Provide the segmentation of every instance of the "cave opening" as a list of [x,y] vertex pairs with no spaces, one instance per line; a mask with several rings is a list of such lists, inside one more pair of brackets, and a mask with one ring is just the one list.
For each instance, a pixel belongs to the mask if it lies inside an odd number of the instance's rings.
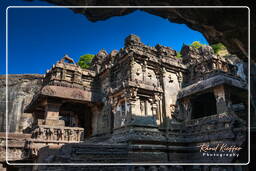
[[217,113],[216,100],[214,94],[212,92],[208,92],[197,96],[191,100],[192,106],[192,110],[191,119],[195,119],[207,116],[213,115]]

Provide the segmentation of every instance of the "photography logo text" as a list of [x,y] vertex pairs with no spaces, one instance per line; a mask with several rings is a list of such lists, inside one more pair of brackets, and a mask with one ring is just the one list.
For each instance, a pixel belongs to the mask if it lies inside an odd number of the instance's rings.
[[201,148],[200,149],[200,153],[201,152],[203,156],[208,157],[222,157],[239,157],[239,152],[242,148],[238,146],[234,145],[223,144],[211,145],[207,144],[203,144],[197,147]]

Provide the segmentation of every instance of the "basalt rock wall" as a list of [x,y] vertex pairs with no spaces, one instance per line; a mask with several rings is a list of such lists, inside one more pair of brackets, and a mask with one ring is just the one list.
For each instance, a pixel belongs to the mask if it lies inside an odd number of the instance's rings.
[[[28,113],[23,113],[24,107],[28,104],[29,104],[34,94],[40,89],[42,82],[43,75],[35,74],[20,74],[18,75],[9,75],[8,82],[8,110],[7,114],[8,118],[8,131],[13,132],[22,132],[22,130],[29,126],[32,122],[32,114]],[[2,132],[6,131],[6,76],[1,74],[0,79],[0,132]]]

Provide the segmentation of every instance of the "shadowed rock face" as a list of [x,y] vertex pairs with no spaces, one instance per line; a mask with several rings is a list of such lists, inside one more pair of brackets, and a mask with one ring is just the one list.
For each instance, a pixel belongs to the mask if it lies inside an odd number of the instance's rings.
[[[43,75],[35,74],[19,74],[15,75],[9,75],[8,80],[8,120],[9,123],[7,127],[8,127],[8,131],[13,132],[20,132],[25,128],[30,125],[31,125],[32,119],[32,115],[28,113],[23,113],[23,111],[25,107],[31,100],[35,92],[38,91],[41,86],[42,82]],[[5,115],[6,109],[6,83],[5,76],[1,74],[0,79],[0,132],[2,132],[6,131],[6,123],[5,125],[6,117],[5,119],[6,113]]]
[[[210,44],[221,42],[226,45],[230,52],[237,55],[242,59],[247,60],[248,38],[248,9],[244,7],[245,8],[234,9],[226,8],[218,9],[214,8],[210,9],[178,9],[170,8],[164,9],[156,8],[140,9],[147,12],[167,19],[172,22],[183,24],[185,24],[189,27],[202,33],[206,38]],[[117,0],[113,1],[91,0],[84,0],[76,1],[68,0],[64,1],[54,0],[44,0],[57,5],[80,6],[142,6],[165,6],[194,5],[230,6],[246,5],[250,6],[249,2],[235,1],[230,2],[222,0],[216,1],[194,1],[188,4],[184,4],[184,2],[172,0],[170,1],[164,0],[160,0],[156,2],[149,1],[141,1],[135,0],[123,1]],[[73,9],[75,12],[83,14],[91,21],[104,20],[114,16],[120,16],[128,14],[138,9],[123,8],[117,9],[104,9]],[[256,29],[254,20],[251,20],[251,34],[254,35]],[[255,49],[251,49],[251,55],[255,60]],[[251,40],[251,44],[255,44],[255,40]]]

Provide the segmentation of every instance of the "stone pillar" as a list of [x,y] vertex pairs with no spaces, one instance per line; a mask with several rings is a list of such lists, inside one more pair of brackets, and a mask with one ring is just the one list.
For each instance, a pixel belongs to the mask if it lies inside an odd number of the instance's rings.
[[55,70],[55,78],[60,80],[61,78],[61,71],[62,73],[61,69],[57,68]]
[[182,87],[183,77],[182,72],[177,72],[176,75],[177,75],[177,79],[179,84],[179,87]]
[[163,118],[161,111],[161,106],[160,108],[161,102],[161,98],[162,98],[161,94],[159,94],[155,93],[153,98],[152,101],[152,113],[156,120],[157,125],[161,125],[163,122],[162,118]]
[[127,117],[128,124],[129,123],[130,123],[133,117],[136,116],[138,112],[136,110],[136,100],[134,99],[130,99],[129,102],[130,112]]
[[65,80],[66,76],[66,70],[64,69],[62,70],[61,79],[64,80]]
[[59,109],[61,105],[60,103],[47,103],[45,106],[45,125],[64,126],[65,124],[65,123],[59,120]]
[[[165,120],[167,120],[167,115],[166,117],[167,113],[167,108],[166,104],[167,106],[166,97],[166,92],[165,94],[166,87],[165,83],[166,73],[166,69],[164,68],[162,68],[161,73],[161,82],[163,91],[164,91],[162,99],[162,110],[163,120],[167,121]],[[168,124],[167,123],[169,122],[163,123],[167,126],[165,127],[168,127]]]
[[162,125],[163,127],[164,122],[164,118],[162,108],[162,104],[163,106],[162,101],[163,101],[162,98],[163,100],[162,93],[160,97],[159,95],[158,109],[157,119],[157,123],[158,125]]
[[138,89],[136,88],[130,88],[128,89],[127,89],[125,97],[126,101],[128,105],[127,105],[129,108],[126,117],[127,123],[131,123],[132,119],[137,116],[140,115],[138,102],[139,98],[137,95],[137,93]]
[[217,64],[216,60],[213,60],[212,65],[212,70],[216,70],[217,68]]
[[189,98],[185,98],[182,103],[183,103],[184,109],[184,115],[183,119],[187,121],[190,120],[191,120],[192,116],[191,117],[192,111],[192,106],[191,102]]
[[143,65],[142,66],[142,71],[143,77],[142,76],[143,79],[144,84],[146,80],[147,75],[146,77],[147,69],[147,61],[144,61]]
[[[98,106],[96,105],[92,106],[92,107],[91,111],[93,115],[92,116],[92,135],[95,135],[99,133],[100,132],[99,128],[98,123],[100,116],[100,110]],[[85,133],[86,135],[86,132]]]
[[216,87],[213,89],[214,95],[216,99],[216,104],[217,114],[223,113],[228,111],[228,107],[229,101],[228,96],[228,92],[225,92],[225,89],[223,85]]
[[157,104],[155,103],[150,104],[152,105],[152,114],[155,118],[157,114]]

